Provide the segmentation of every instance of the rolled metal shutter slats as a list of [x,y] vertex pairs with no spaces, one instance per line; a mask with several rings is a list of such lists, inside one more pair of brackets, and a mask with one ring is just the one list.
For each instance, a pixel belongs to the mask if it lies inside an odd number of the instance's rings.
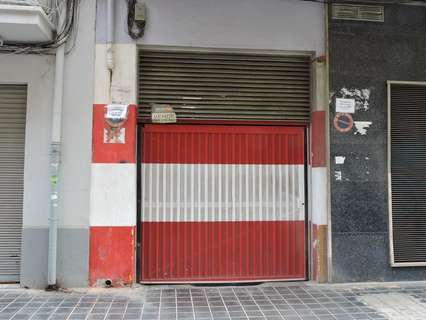
[[395,263],[426,263],[426,131],[426,87],[422,86],[399,84],[391,84],[391,167],[392,189],[392,222],[394,257]]
[[24,160],[26,109],[27,90],[25,85],[0,85],[0,281],[19,281],[21,242],[23,201],[23,184]]
[[261,54],[171,51],[141,50],[139,57],[139,99],[138,118],[140,122],[150,122],[151,104],[167,104],[173,106],[178,119],[209,120],[232,120],[309,121],[310,109],[310,56],[285,56]]

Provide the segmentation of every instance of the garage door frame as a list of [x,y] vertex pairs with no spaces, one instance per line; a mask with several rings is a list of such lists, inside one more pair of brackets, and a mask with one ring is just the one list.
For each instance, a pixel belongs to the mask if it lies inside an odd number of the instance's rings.
[[[393,104],[392,97],[392,87],[404,87],[413,89],[417,87],[426,88],[426,81],[402,81],[390,80],[386,82],[387,90],[387,167],[388,187],[387,191],[388,197],[388,215],[389,245],[390,267],[419,267],[426,266],[426,262],[398,262],[395,256],[396,256],[395,249],[396,245],[395,241],[400,241],[399,245],[400,249],[404,247],[408,253],[412,248],[412,243],[411,243],[401,235],[397,236],[395,235],[398,228],[405,228],[406,230],[408,224],[404,225],[404,222],[398,222],[394,216],[397,213],[395,207],[397,205],[392,203],[397,201],[392,196],[397,194],[397,190],[393,190],[392,159],[392,134],[394,130],[392,127],[392,108]],[[398,183],[400,188],[408,187],[407,186],[408,179],[404,177],[402,182]],[[400,203],[398,204],[399,215],[404,208],[405,207],[411,207]],[[415,150],[411,149],[406,153],[413,157],[417,155]],[[422,230],[421,229],[410,229],[409,233],[414,234],[418,233]],[[411,259],[416,257],[411,252]],[[410,218],[410,214],[409,213],[405,219]],[[416,116],[412,115],[413,119]],[[408,234],[405,231],[405,236]]]
[[[266,126],[298,126],[304,128],[305,158],[304,168],[305,206],[305,281],[310,279],[310,254],[311,250],[310,213],[310,188],[309,159],[308,157],[310,148],[309,133],[309,129],[310,121],[257,121],[203,120],[178,120],[176,124],[199,125],[250,125],[255,126],[259,125]],[[257,54],[264,54],[280,56],[288,55],[310,57],[312,62],[316,53],[309,51],[294,51],[272,50],[244,49],[229,49],[207,48],[164,46],[157,46],[145,45],[137,47],[139,49],[161,51],[167,51],[215,53],[234,53]],[[137,128],[136,150],[137,166],[137,179],[136,228],[135,257],[136,283],[144,282],[141,278],[141,227],[140,223],[141,219],[141,142],[140,140],[143,126],[148,123],[138,121]],[[315,76],[315,69],[310,65],[310,106],[312,110],[313,92],[313,88]],[[229,282],[259,282],[255,280],[245,280],[243,281],[226,281]],[[216,281],[194,281],[193,283],[213,283]],[[285,281],[291,281],[291,279],[285,279]],[[279,280],[268,280],[271,281],[281,281]],[[177,280],[172,283],[179,283]],[[304,280],[297,279],[299,282]],[[157,281],[154,283],[162,283]]]

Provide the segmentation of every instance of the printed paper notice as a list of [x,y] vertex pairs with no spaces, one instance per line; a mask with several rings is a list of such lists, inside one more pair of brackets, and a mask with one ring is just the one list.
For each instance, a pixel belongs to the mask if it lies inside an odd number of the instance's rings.
[[106,118],[113,121],[121,121],[127,118],[127,115],[128,105],[112,104],[106,106],[107,110],[105,117]]
[[337,98],[336,99],[336,112],[343,113],[354,113],[355,111],[355,99]]

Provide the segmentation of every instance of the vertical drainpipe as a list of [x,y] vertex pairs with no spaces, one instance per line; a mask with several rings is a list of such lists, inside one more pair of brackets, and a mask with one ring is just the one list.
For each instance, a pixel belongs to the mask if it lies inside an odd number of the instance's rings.
[[[62,105],[63,99],[64,68],[65,50],[65,43],[56,49],[55,66],[54,88],[53,97],[53,104],[50,151],[50,204],[49,219],[48,268],[48,284],[47,289],[53,290],[57,288],[57,240],[58,218],[58,179],[60,168],[61,146]],[[58,28],[64,23],[66,15],[66,5],[64,5],[62,12],[59,12],[59,17]]]
[[114,43],[114,0],[108,0],[107,3],[107,40],[106,61],[106,65],[109,72],[109,99],[112,103],[112,77],[114,66],[113,41]]

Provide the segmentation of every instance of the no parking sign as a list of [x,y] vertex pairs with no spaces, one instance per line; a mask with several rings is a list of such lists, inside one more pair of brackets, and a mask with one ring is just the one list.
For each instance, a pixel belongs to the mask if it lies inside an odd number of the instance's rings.
[[335,127],[337,131],[344,133],[349,131],[352,130],[353,124],[353,120],[352,116],[348,113],[336,113],[336,114],[333,121]]

